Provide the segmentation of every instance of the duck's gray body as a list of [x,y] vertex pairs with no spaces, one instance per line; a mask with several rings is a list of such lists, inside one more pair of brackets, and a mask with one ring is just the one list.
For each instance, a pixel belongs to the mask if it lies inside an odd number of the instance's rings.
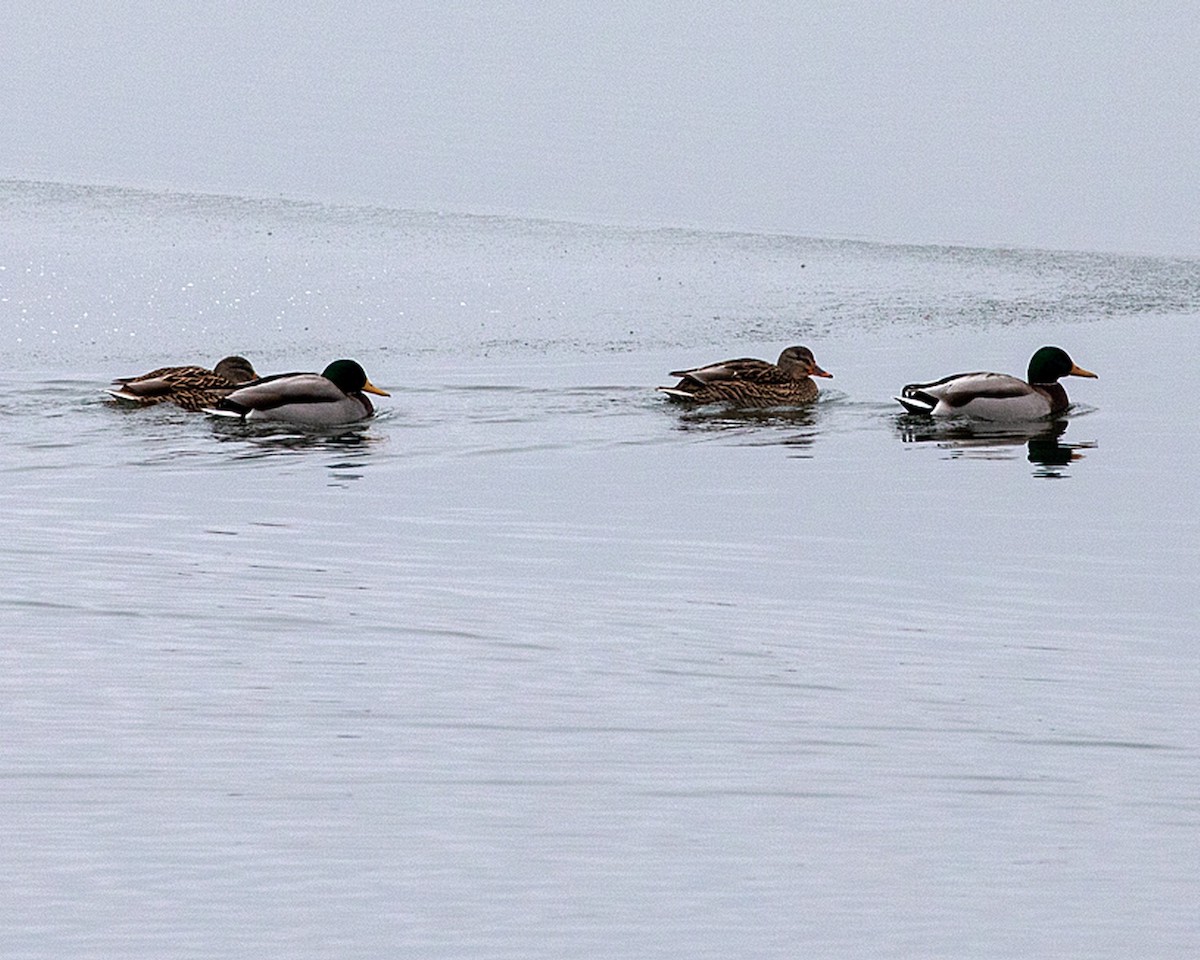
[[364,391],[383,396],[389,395],[372,384],[357,363],[343,360],[334,362],[321,374],[306,372],[282,374],[259,379],[230,393],[208,412],[215,416],[252,421],[270,421],[320,427],[340,426],[360,421],[373,416],[374,408]]
[[1057,382],[1049,384],[1031,384],[1011,375],[988,372],[973,372],[953,375],[934,382],[906,385],[897,399],[909,412],[940,417],[962,416],[994,422],[1012,422],[1036,420],[1061,413],[1067,409],[1069,402],[1065,389]]
[[1068,409],[1069,401],[1065,388],[1058,382],[1061,377],[1072,376],[1095,378],[1096,374],[1078,367],[1060,347],[1046,346],[1036,351],[1030,361],[1027,382],[1011,375],[991,372],[974,372],[957,374],[931,382],[908,384],[895,399],[910,413],[941,417],[958,416],[993,422],[1032,421],[1060,415]]

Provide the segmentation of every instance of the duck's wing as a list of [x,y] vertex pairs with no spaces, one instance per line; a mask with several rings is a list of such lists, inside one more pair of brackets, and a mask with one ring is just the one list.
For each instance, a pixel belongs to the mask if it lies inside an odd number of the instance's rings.
[[1009,400],[1030,395],[1035,390],[1028,383],[1012,375],[988,372],[975,372],[946,378],[932,384],[914,385],[905,388],[904,394],[908,394],[910,389],[935,397],[950,407],[959,407],[978,399]]
[[670,376],[677,377],[698,384],[737,380],[765,384],[786,383],[792,381],[777,365],[762,360],[751,358],[737,358],[686,370],[670,372]]
[[229,382],[206,368],[198,366],[177,366],[160,368],[139,376],[113,379],[113,386],[136,396],[149,397],[165,395],[179,385],[196,386],[228,386]]
[[154,403],[165,400],[177,400],[183,394],[203,395],[229,389],[234,385],[225,377],[201,366],[178,366],[158,369],[137,377],[114,379],[112,388],[106,388],[105,392],[116,399],[144,404]]
[[972,372],[952,375],[935,381],[905,385],[898,399],[902,404],[907,400],[919,406],[934,407],[939,401],[951,407],[958,407],[980,398],[1007,399],[1028,395],[1032,390],[1029,384],[1011,375],[987,372]]
[[225,409],[242,410],[267,410],[290,404],[317,404],[344,401],[347,395],[329,379],[317,373],[291,373],[270,376],[253,381],[234,390],[221,400],[218,406]]
[[1053,411],[1051,399],[1045,390],[1011,375],[985,372],[957,374],[931,383],[908,384],[897,399],[910,413],[930,413],[937,416],[963,415],[984,420],[1007,421],[1040,419]]
[[156,380],[168,377],[173,374],[180,371],[187,372],[209,372],[205,368],[197,366],[172,366],[168,367],[157,368],[145,374],[131,377],[114,378],[112,382],[114,385]]

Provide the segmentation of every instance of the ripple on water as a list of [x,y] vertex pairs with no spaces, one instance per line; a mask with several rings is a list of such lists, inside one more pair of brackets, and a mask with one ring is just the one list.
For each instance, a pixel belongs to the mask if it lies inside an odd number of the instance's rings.
[[[126,953],[215,952],[262,952],[281,943],[407,943],[426,953],[635,954],[657,936],[679,953],[863,952],[863,944],[919,944],[948,955],[1167,952],[1195,954],[1193,854],[1200,814],[1195,725],[1194,588],[1199,572],[1190,422],[1169,413],[1197,376],[1105,378],[1060,428],[1026,434],[909,422],[887,397],[942,361],[1027,359],[1031,341],[1085,342],[1098,373],[1128,365],[1131,328],[1166,356],[1190,356],[1199,297],[1194,262],[608,228],[101,190],[0,185],[28,272],[9,270],[0,497],[0,690],[3,865],[23,878],[0,911],[15,949],[36,957],[95,953],[118,915]],[[167,360],[212,362],[216,344],[268,370],[315,366],[352,351],[393,396],[373,421],[337,435],[225,427],[177,410],[114,411],[97,392],[111,377]],[[675,409],[652,390],[683,356],[764,355],[808,341],[839,378],[809,409],[763,413]],[[254,930],[221,922],[251,903]],[[575,891],[605,890],[604,910]]]

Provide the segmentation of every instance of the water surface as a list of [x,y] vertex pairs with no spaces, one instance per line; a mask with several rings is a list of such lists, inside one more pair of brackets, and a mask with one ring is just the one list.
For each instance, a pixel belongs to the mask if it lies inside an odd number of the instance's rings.
[[[1200,829],[1194,586],[1200,575],[1194,492],[1197,428],[1183,401],[1199,386],[1190,356],[1200,295],[1196,261],[1023,251],[881,246],[787,237],[655,231],[11,183],[2,185],[0,553],[0,759],[4,953],[14,956],[707,957],[829,955],[1193,957],[1200,944],[1195,908]],[[175,410],[114,410],[98,391],[110,379],[174,361],[210,363],[236,351],[264,370],[314,368],[347,354],[394,395],[374,421],[339,436],[235,429]],[[1033,432],[931,428],[907,419],[889,398],[904,382],[980,367],[1020,372],[1041,343],[1059,343],[1101,379],[1067,382],[1075,404],[1066,422]],[[653,394],[668,370],[736,355],[769,356],[803,342],[835,376],[811,410],[752,414],[679,410]]]

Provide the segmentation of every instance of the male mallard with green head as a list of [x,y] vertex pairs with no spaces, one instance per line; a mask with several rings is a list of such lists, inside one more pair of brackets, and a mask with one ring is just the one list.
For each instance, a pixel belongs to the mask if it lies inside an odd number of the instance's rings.
[[933,382],[906,385],[897,400],[908,412],[939,417],[961,416],[990,421],[1030,421],[1060,414],[1068,408],[1069,400],[1059,378],[1070,375],[1095,379],[1097,375],[1076,365],[1067,353],[1059,347],[1045,346],[1034,352],[1028,367],[1028,382],[1011,375],[988,372],[975,372],[952,375]]
[[819,391],[812,377],[832,378],[831,374],[819,367],[810,349],[802,346],[792,346],[783,350],[776,363],[750,358],[732,359],[700,367],[672,372],[670,376],[682,378],[674,387],[657,387],[673,400],[694,403],[724,402],[749,407],[767,407],[811,402],[817,398]]
[[360,364],[353,360],[341,359],[330,363],[321,374],[308,372],[281,374],[262,378],[233,391],[205,411],[215,416],[250,421],[273,421],[320,427],[345,425],[373,416],[374,409],[365,392],[385,397],[391,394],[371,384]]

